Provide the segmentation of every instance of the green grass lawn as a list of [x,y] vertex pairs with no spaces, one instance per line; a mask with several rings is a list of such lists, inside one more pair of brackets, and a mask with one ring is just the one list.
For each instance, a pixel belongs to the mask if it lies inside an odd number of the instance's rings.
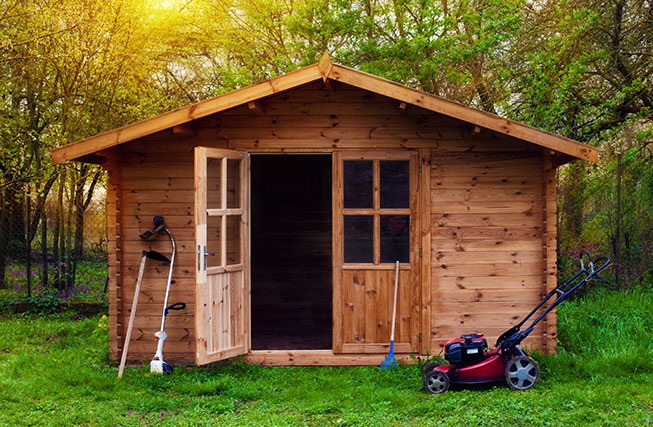
[[148,367],[127,371],[123,379],[118,381],[116,365],[108,361],[106,318],[75,319],[69,315],[7,317],[0,319],[0,425],[210,425],[447,425],[612,425],[616,426],[651,425],[653,420],[653,345],[651,341],[653,304],[650,289],[626,292],[599,291],[581,301],[572,301],[560,307],[560,355],[553,357],[535,356],[541,364],[541,381],[534,389],[522,392],[511,391],[504,385],[454,389],[442,395],[428,395],[422,391],[418,366],[403,366],[391,372],[382,372],[374,367],[334,368],[307,367],[265,368],[238,362],[226,367],[200,368],[179,368],[170,376],[148,375]]

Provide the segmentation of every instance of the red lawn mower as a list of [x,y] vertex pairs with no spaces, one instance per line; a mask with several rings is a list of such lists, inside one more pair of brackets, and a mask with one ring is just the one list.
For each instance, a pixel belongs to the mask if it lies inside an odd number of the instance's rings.
[[[581,270],[564,283],[548,293],[540,303],[520,322],[505,332],[498,338],[495,349],[489,352],[487,342],[482,334],[468,334],[448,341],[445,345],[445,359],[451,364],[443,365],[437,362],[431,362],[425,365],[422,371],[424,389],[431,393],[443,393],[448,390],[451,384],[476,384],[505,381],[512,390],[526,390],[532,388],[539,379],[539,364],[518,346],[533,330],[536,325],[568,296],[590,280],[596,279],[609,283],[598,274],[610,264],[610,259],[604,257],[593,262],[589,254],[585,253],[580,256]],[[527,329],[520,331],[521,326],[554,295],[558,296],[532,323]],[[600,266],[595,269],[595,263]]]

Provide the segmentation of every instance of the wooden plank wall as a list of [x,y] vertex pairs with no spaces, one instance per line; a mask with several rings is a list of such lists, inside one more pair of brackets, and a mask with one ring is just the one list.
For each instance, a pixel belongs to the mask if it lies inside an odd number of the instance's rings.
[[[557,216],[556,185],[557,181],[556,170],[552,161],[552,156],[548,155],[544,155],[542,164],[543,174],[542,194],[543,206],[542,210],[544,227],[543,230],[543,257],[545,264],[544,268],[543,289],[543,294],[547,294],[557,287]],[[550,354],[557,352],[557,312],[554,310],[547,314],[543,321],[544,334],[542,343],[543,350]]]
[[[542,156],[540,150],[506,139],[486,140],[481,136],[475,140],[471,139],[454,144],[441,144],[431,151],[432,286],[431,327],[431,350],[436,354],[442,350],[445,342],[464,333],[483,332],[492,346],[500,334],[516,323],[538,303],[543,291],[542,225],[543,221],[542,176]],[[541,348],[543,329],[541,324],[525,342],[525,346]]]
[[109,317],[110,337],[109,349],[111,359],[115,360],[119,359],[119,337],[123,337],[125,329],[122,324],[122,274],[121,267],[122,263],[121,212],[122,181],[121,177],[122,167],[118,150],[114,149],[112,153],[108,153],[103,166],[108,172],[107,194],[106,198],[107,208],[107,226],[109,263],[108,268]]
[[[118,251],[117,255],[122,257],[122,264],[112,252],[109,258],[110,276],[113,280],[114,271],[122,271],[122,285],[110,299],[116,304],[116,324],[127,325],[142,251],[153,249],[169,257],[172,253],[169,239],[163,234],[150,241],[140,240],[139,234],[152,228],[152,220],[155,215],[162,215],[176,242],[177,250],[169,303],[181,301],[188,305],[185,311],[170,311],[166,323],[167,338],[164,350],[166,360],[191,362],[194,357],[195,334],[194,330],[195,274],[196,256],[194,236],[194,211],[193,148],[197,143],[195,139],[180,139],[164,133],[120,146],[122,160],[121,205],[122,231],[120,236],[110,228],[110,247],[118,238],[122,237],[122,252]],[[129,352],[128,360],[147,360],[152,358],[156,349],[154,334],[159,328],[168,273],[168,265],[158,262],[148,261],[141,290]],[[118,359],[122,348],[122,328],[112,326],[110,337],[111,359]],[[205,139],[200,145],[225,147],[225,141]]]
[[[183,301],[189,305],[184,312],[171,312],[166,328],[168,337],[164,354],[167,360],[194,361],[194,272],[196,259],[193,225],[193,147],[197,145],[262,152],[328,152],[339,149],[419,149],[431,155],[431,258],[430,351],[436,353],[445,341],[462,333],[482,331],[492,338],[512,325],[516,319],[538,301],[543,288],[542,205],[542,154],[537,147],[483,130],[479,133],[467,124],[410,105],[405,109],[395,100],[339,84],[333,92],[319,82],[263,100],[257,110],[242,107],[194,122],[190,133],[163,132],[111,149],[121,156],[122,185],[109,188],[109,219],[121,227],[110,227],[110,287],[112,291],[111,357],[118,360],[122,342],[122,326],[127,324],[142,249],[153,249],[169,255],[170,244],[163,235],[151,242],[142,242],[137,235],[151,228],[153,215],[163,215],[177,242],[178,251],[170,302]],[[149,262],[143,284],[129,356],[129,360],[149,360],[155,352],[154,332],[158,331],[168,266]],[[534,345],[541,343],[543,332],[539,328],[528,343]],[[120,202],[120,216],[111,206],[111,200]],[[427,303],[420,301],[424,314]]]

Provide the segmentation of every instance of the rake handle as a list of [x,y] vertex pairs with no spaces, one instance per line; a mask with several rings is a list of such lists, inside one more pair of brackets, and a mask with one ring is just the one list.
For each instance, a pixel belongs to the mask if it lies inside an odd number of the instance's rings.
[[395,280],[394,284],[393,313],[392,321],[391,336],[391,342],[395,341],[394,340],[395,329],[396,317],[397,297],[398,287],[399,263],[399,261],[396,261]]

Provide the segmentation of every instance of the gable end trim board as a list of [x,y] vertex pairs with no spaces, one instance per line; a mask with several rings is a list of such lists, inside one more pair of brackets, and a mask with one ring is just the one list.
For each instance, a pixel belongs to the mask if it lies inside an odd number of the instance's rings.
[[91,154],[220,112],[256,101],[271,95],[317,81],[337,81],[382,95],[438,113],[529,142],[571,157],[569,160],[580,159],[594,162],[598,161],[598,149],[591,146],[455,102],[367,73],[332,63],[326,52],[319,62],[283,75],[236,90],[150,118],[96,135],[51,151],[53,163],[58,164],[73,160],[86,162]]

